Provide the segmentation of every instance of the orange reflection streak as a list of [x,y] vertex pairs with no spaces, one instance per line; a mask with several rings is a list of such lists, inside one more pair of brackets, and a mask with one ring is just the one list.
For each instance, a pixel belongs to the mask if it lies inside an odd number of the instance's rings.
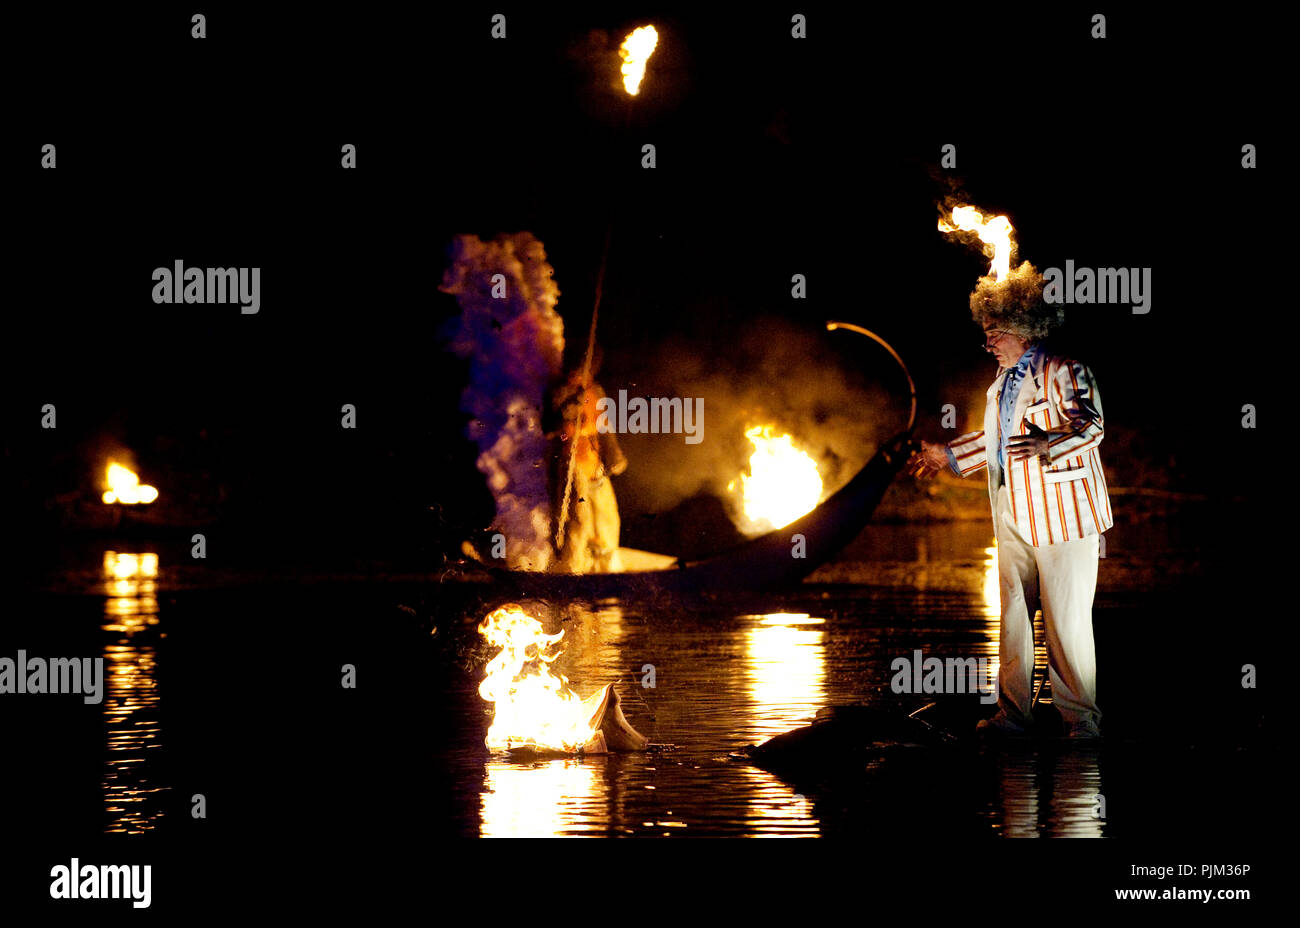
[[1000,630],[1001,605],[1000,600],[1000,584],[996,538],[993,544],[984,549],[985,556],[982,593],[984,605],[986,644],[986,655],[989,659],[989,675],[995,678],[1000,666],[998,645]]
[[[756,743],[809,722],[826,701],[824,632],[820,627],[826,620],[803,613],[774,613],[752,617],[757,624],[746,632],[746,668],[749,681],[749,695],[754,705],[751,716]],[[750,819],[759,834],[790,835],[806,828],[808,834],[815,835],[820,831],[809,801],[795,797],[793,790],[764,772],[746,770],[747,775],[761,787],[748,801]]]
[[486,787],[482,794],[480,836],[485,837],[545,837],[579,833],[600,828],[600,822],[607,813],[601,800],[602,787],[598,778],[598,759],[558,759],[548,762],[528,765],[490,760],[486,765]]
[[[985,630],[988,640],[988,646],[990,674],[996,675],[1000,666],[998,651],[1001,609],[1000,594],[1000,582],[996,538],[991,546],[985,549],[986,556],[983,586],[984,612],[986,617]],[[1041,669],[1047,666],[1046,636],[1038,633],[1042,621],[1040,609],[1030,619],[1035,628],[1034,656],[1036,668],[1041,675]],[[1043,702],[1050,702],[1050,687],[1041,698]]]
[[747,631],[745,656],[749,695],[755,706],[754,717],[760,741],[808,721],[825,702],[825,662],[824,633],[818,626],[824,623],[823,619],[804,614],[775,613],[755,617],[757,625]]
[[752,791],[746,800],[749,812],[747,826],[753,829],[752,837],[818,837],[821,831],[820,820],[815,816],[813,799],[795,791],[794,787],[765,771],[745,765],[740,768]]
[[155,553],[131,554],[107,551],[103,559],[105,601],[103,630],[118,637],[104,648],[105,670],[103,710],[106,722],[108,756],[103,784],[109,833],[142,833],[156,828],[163,813],[152,797],[169,789],[156,783],[149,752],[161,746],[156,670],[157,656],[155,648],[144,641],[135,642],[136,636],[159,622],[156,583],[159,559]]

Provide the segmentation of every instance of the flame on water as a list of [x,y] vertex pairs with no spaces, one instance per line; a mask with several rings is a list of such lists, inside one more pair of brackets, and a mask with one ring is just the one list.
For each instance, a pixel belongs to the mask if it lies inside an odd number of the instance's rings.
[[[773,529],[785,527],[813,509],[820,501],[823,485],[816,463],[807,453],[796,448],[789,433],[774,437],[772,425],[749,428],[745,433],[755,449],[749,463],[749,473],[739,476],[745,516],[757,526]],[[727,489],[735,489],[737,481],[732,481]]]
[[103,502],[107,504],[119,503],[128,505],[153,503],[157,498],[159,493],[155,487],[140,484],[138,476],[131,470],[110,460],[108,465],[105,480],[107,488],[102,496]]
[[564,635],[563,630],[553,635],[546,634],[541,622],[525,613],[519,605],[508,604],[488,614],[477,628],[489,643],[502,649],[487,665],[485,679],[480,683],[479,694],[483,699],[494,704],[494,717],[486,738],[487,747],[494,750],[506,750],[523,747],[572,753],[580,751],[597,732],[590,724],[592,708],[570,689],[566,678],[551,671],[550,665],[563,651],[557,646]]
[[957,206],[952,211],[952,223],[940,218],[937,229],[947,234],[959,231],[976,232],[985,246],[984,253],[992,258],[990,273],[997,282],[1007,278],[1014,245],[1012,238],[1013,229],[1008,218],[1004,216],[986,218],[973,206]]
[[639,87],[645,73],[646,65],[657,44],[657,32],[653,26],[644,26],[636,29],[627,36],[619,50],[619,54],[623,59],[621,70],[626,91],[635,97],[639,92]]

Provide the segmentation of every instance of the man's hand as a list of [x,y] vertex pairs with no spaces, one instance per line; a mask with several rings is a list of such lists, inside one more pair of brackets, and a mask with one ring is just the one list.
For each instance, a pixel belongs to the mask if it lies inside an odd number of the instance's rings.
[[1017,462],[1035,457],[1041,458],[1044,463],[1048,463],[1049,447],[1050,436],[1047,432],[1031,423],[1026,423],[1029,430],[1028,434],[1014,436],[1008,439],[1007,447],[1009,460],[1013,462]]
[[948,467],[946,445],[922,440],[920,443],[922,448],[921,452],[913,456],[908,463],[908,473],[919,478],[927,478],[933,476],[941,470]]

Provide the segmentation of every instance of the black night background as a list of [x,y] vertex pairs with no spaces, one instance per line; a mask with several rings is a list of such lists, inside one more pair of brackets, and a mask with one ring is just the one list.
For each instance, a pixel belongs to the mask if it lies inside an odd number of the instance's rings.
[[[1151,267],[1150,306],[1072,305],[1054,342],[1092,366],[1106,404],[1104,455],[1115,515],[1095,606],[1101,689],[1112,723],[1143,746],[1110,761],[1117,797],[1105,841],[1060,840],[1089,904],[1113,897],[1133,862],[1267,863],[1261,838],[1284,798],[1269,785],[1279,647],[1272,590],[1285,572],[1276,542],[1290,308],[1279,296],[1290,242],[1271,20],[1250,10],[1221,20],[1112,11],[1105,41],[1089,38],[1091,8],[961,6],[941,9],[614,6],[516,9],[460,5],[416,11],[305,8],[284,16],[211,8],[207,40],[189,39],[189,11],[41,12],[13,31],[31,61],[11,77],[6,212],[10,230],[1,477],[5,600],[0,655],[95,653],[104,598],[90,594],[105,549],[155,551],[168,582],[157,595],[167,637],[156,642],[163,737],[155,780],[174,794],[153,834],[106,835],[100,771],[103,718],[70,697],[3,696],[0,706],[6,842],[32,847],[0,880],[6,898],[48,906],[48,867],[69,857],[154,864],[156,905],[180,908],[227,892],[210,867],[244,859],[249,885],[276,894],[275,864],[340,883],[339,899],[365,903],[367,882],[388,865],[451,882],[458,839],[479,834],[479,798],[441,751],[472,721],[451,694],[487,656],[471,632],[494,599],[451,578],[494,514],[459,402],[468,367],[444,349],[457,300],[439,290],[453,237],[530,231],[543,243],[560,291],[568,369],[580,364],[607,224],[610,244],[598,333],[605,391],[689,397],[706,388],[778,421],[862,424],[832,450],[841,483],[906,423],[907,386],[888,356],[865,340],[825,331],[829,318],[870,326],[904,357],[918,388],[917,436],[945,441],[980,424],[984,391],[996,371],[966,301],[989,259],[935,230],[945,195],[1011,218],[1021,259],[1049,266]],[[700,446],[673,436],[627,436],[628,473],[617,481],[625,545],[700,555],[740,540],[702,480],[721,454],[706,421]],[[968,824],[908,835],[902,822],[821,808],[824,833],[889,858],[914,841],[932,879],[961,893],[1029,855]],[[261,309],[151,303],[149,272],[181,258],[187,265],[262,267]],[[865,532],[978,505],[989,523],[983,475],[930,487],[900,473]],[[161,495],[149,513],[120,517],[99,502],[105,460],[124,454]],[[643,93],[630,104],[616,82],[618,40],[646,21],[661,33]],[[1221,748],[1165,746],[1159,732],[1210,737]],[[355,694],[336,685],[344,662],[363,668]],[[39,171],[35,151],[56,142],[58,170]],[[190,794],[207,794],[211,818],[191,821]],[[499,855],[474,847],[460,863],[476,870]],[[357,145],[358,170],[339,170],[341,144]],[[808,16],[808,39],[790,39],[791,13]],[[507,14],[508,39],[490,39],[492,13]],[[1242,664],[1260,668],[1259,689],[1240,688]],[[355,404],[357,428],[339,428],[342,404]],[[207,559],[190,558],[193,534],[206,535]],[[1259,168],[1242,169],[1242,145],[1257,147]],[[957,168],[940,168],[940,149],[955,144]],[[793,274],[807,276],[807,298],[791,298]],[[40,428],[43,405],[57,408],[57,429]],[[643,143],[656,145],[656,168],[641,168]],[[893,629],[906,628],[909,606],[894,604]],[[957,407],[956,432],[940,424],[947,403]],[[1258,428],[1242,428],[1244,405],[1256,407]]]

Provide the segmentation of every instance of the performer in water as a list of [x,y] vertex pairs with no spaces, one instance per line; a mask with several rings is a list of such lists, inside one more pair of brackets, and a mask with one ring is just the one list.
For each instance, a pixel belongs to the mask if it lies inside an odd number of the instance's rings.
[[998,374],[986,393],[984,427],[945,443],[921,441],[922,451],[912,462],[913,473],[926,477],[946,468],[963,477],[986,470],[997,542],[1001,606],[999,645],[999,712],[979,725],[982,733],[1021,735],[1033,729],[1031,679],[1034,662],[1033,618],[1040,605],[1044,615],[1053,699],[1071,739],[1093,740],[1100,736],[1092,610],[1098,570],[1099,538],[1114,523],[1098,448],[1104,435],[1102,405],[1096,379],[1087,365],[1053,350],[1043,342],[1050,329],[1063,320],[1061,307],[1043,302],[1043,278],[1027,263],[1002,284],[983,277],[970,299],[971,315],[984,331],[984,347],[999,362]]
[[[618,559],[620,520],[616,499],[610,478],[626,471],[627,464],[613,432],[604,433],[597,430],[598,402],[605,393],[594,381],[584,387],[582,370],[578,368],[553,392],[552,407],[561,417],[560,429],[554,434],[553,479],[557,525],[563,525],[556,564],[559,570],[573,573],[614,572],[622,569]],[[573,481],[568,488],[567,514],[564,508],[570,468]],[[593,359],[593,374],[600,361]]]

